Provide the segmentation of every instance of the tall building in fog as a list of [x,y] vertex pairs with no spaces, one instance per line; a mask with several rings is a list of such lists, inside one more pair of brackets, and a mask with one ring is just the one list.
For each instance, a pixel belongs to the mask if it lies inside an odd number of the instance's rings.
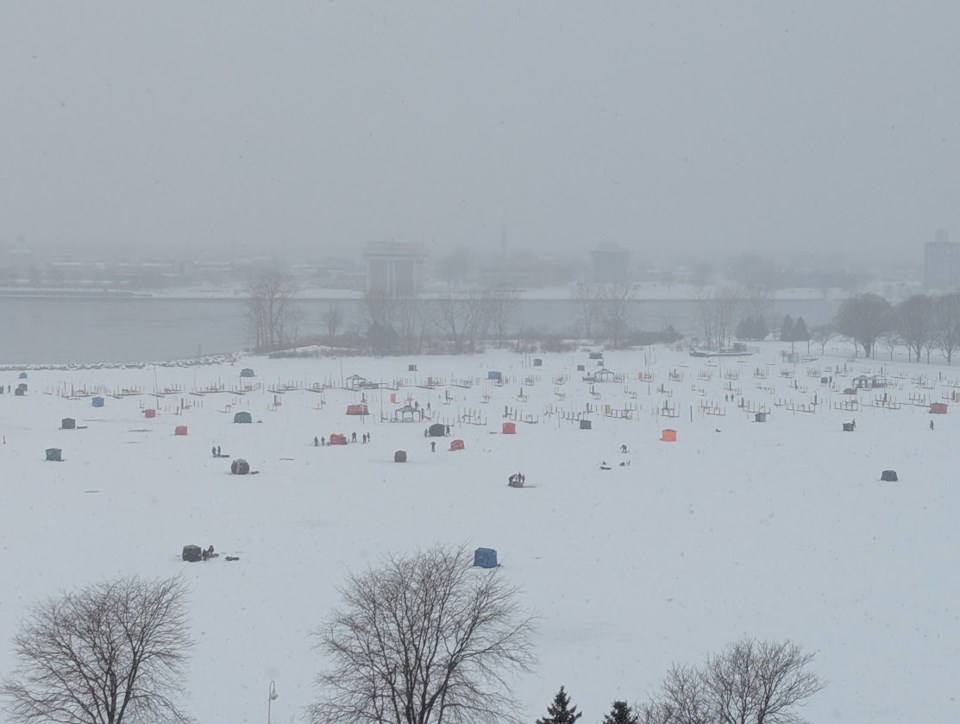
[[612,283],[623,284],[628,283],[629,279],[630,252],[617,246],[600,246],[591,252],[592,272],[592,279],[594,283],[603,284]]
[[960,243],[950,242],[947,232],[941,229],[937,231],[934,242],[926,242],[924,249],[924,286],[928,289],[942,291],[953,291],[960,288]]
[[363,253],[367,268],[367,276],[366,289],[368,293],[382,295],[393,298],[411,296],[419,290],[421,284],[426,253],[422,244],[403,242],[369,242]]

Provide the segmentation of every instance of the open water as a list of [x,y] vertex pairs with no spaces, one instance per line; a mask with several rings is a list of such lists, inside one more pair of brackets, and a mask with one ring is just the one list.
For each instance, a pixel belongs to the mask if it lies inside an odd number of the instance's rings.
[[[0,315],[5,332],[0,338],[0,364],[130,362],[169,360],[240,351],[252,344],[244,299],[204,299],[1,298]],[[637,300],[632,302],[631,325],[644,330],[659,330],[670,324],[682,334],[696,336],[698,329],[698,303],[693,300]],[[512,320],[511,328],[531,328],[539,331],[572,332],[577,327],[577,303],[569,300],[520,300]],[[362,317],[362,301],[332,301],[309,299],[297,301],[304,314],[299,327],[301,335],[321,334],[324,328],[322,317],[331,304],[344,305],[347,326],[359,324]],[[823,300],[775,302],[772,313],[776,318],[785,314],[804,317],[808,327],[829,321],[835,315],[839,302]]]

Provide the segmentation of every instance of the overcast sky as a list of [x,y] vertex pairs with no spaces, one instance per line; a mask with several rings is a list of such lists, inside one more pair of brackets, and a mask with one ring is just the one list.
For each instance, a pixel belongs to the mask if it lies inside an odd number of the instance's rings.
[[719,2],[468,0],[130,2],[3,0],[0,11],[0,242],[22,237],[34,246],[103,244],[242,251],[350,247],[372,240],[425,241],[434,248],[498,246],[503,225],[512,244],[562,251],[620,242],[639,253],[809,249],[826,252],[844,249],[919,260],[921,246],[941,226],[960,239],[960,76],[960,3],[870,0]]

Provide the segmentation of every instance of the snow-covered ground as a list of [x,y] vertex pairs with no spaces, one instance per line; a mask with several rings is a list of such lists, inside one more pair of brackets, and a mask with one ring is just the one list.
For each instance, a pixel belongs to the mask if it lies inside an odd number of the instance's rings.
[[[540,614],[537,670],[516,682],[527,720],[539,716],[562,683],[590,722],[598,721],[614,697],[638,701],[654,690],[671,662],[695,663],[741,635],[794,640],[818,654],[813,670],[830,681],[804,712],[812,722],[960,722],[955,676],[960,668],[960,573],[956,564],[960,494],[955,471],[959,407],[939,416],[909,402],[938,402],[960,388],[960,376],[948,367],[888,363],[887,407],[868,406],[885,390],[861,392],[859,410],[835,410],[855,374],[881,371],[882,362],[856,363],[838,355],[795,366],[780,364],[779,345],[747,359],[702,360],[663,349],[605,354],[604,365],[626,380],[590,386],[575,365],[598,369],[585,352],[532,358],[504,352],[461,358],[274,360],[251,358],[214,367],[30,371],[27,397],[0,396],[1,514],[0,672],[12,668],[9,642],[29,604],[61,589],[120,574],[187,577],[195,638],[186,708],[204,724],[264,721],[269,681],[277,681],[274,721],[291,722],[313,697],[312,678],[324,666],[308,635],[338,602],[337,588],[347,572],[374,563],[388,551],[406,551],[440,542],[497,548],[505,577],[522,588],[524,603]],[[432,455],[421,424],[380,422],[409,397],[452,428],[467,449],[450,453],[443,437]],[[335,384],[354,373],[403,387],[365,393],[371,416],[347,417],[344,409],[363,393],[344,390],[270,392],[279,385]],[[259,388],[247,393],[190,394],[214,385],[236,388],[241,366],[255,367]],[[193,543],[241,558],[184,564],[180,548]],[[313,437],[370,432],[372,443],[314,448]],[[230,458],[213,459],[211,445],[250,462],[258,476],[230,476]],[[107,398],[102,409],[76,393],[101,386],[108,394],[138,388],[145,394]],[[548,412],[581,412],[593,406],[592,431]],[[500,434],[505,408],[535,423],[517,422],[517,435]],[[144,418],[154,388],[181,388],[161,398],[156,419]],[[629,420],[606,417],[603,407],[638,407]],[[444,383],[476,377],[475,385],[423,387],[429,376]],[[757,423],[739,405],[770,410],[767,423]],[[530,488],[509,489],[507,476],[524,471]],[[44,462],[47,447],[63,448],[64,463]],[[232,424],[233,412],[251,411],[255,424]],[[881,483],[881,470],[897,469],[900,483]],[[62,417],[75,417],[82,430],[59,430]],[[485,380],[490,369],[503,371],[503,387]],[[676,443],[660,442],[662,428],[678,430]],[[409,463],[392,463],[397,449],[408,451]],[[3,372],[1,382],[17,386],[17,372]],[[841,423],[856,418],[856,432],[843,433]],[[188,436],[173,436],[176,425],[188,425]],[[470,413],[482,424],[457,422]],[[680,417],[664,417],[665,404]]]

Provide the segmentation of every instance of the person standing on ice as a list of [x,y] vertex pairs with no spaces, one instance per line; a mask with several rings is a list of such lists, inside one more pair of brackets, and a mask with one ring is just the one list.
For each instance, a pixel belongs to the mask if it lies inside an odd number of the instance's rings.
[[930,430],[934,430],[934,421],[932,420],[929,421],[929,426]]

